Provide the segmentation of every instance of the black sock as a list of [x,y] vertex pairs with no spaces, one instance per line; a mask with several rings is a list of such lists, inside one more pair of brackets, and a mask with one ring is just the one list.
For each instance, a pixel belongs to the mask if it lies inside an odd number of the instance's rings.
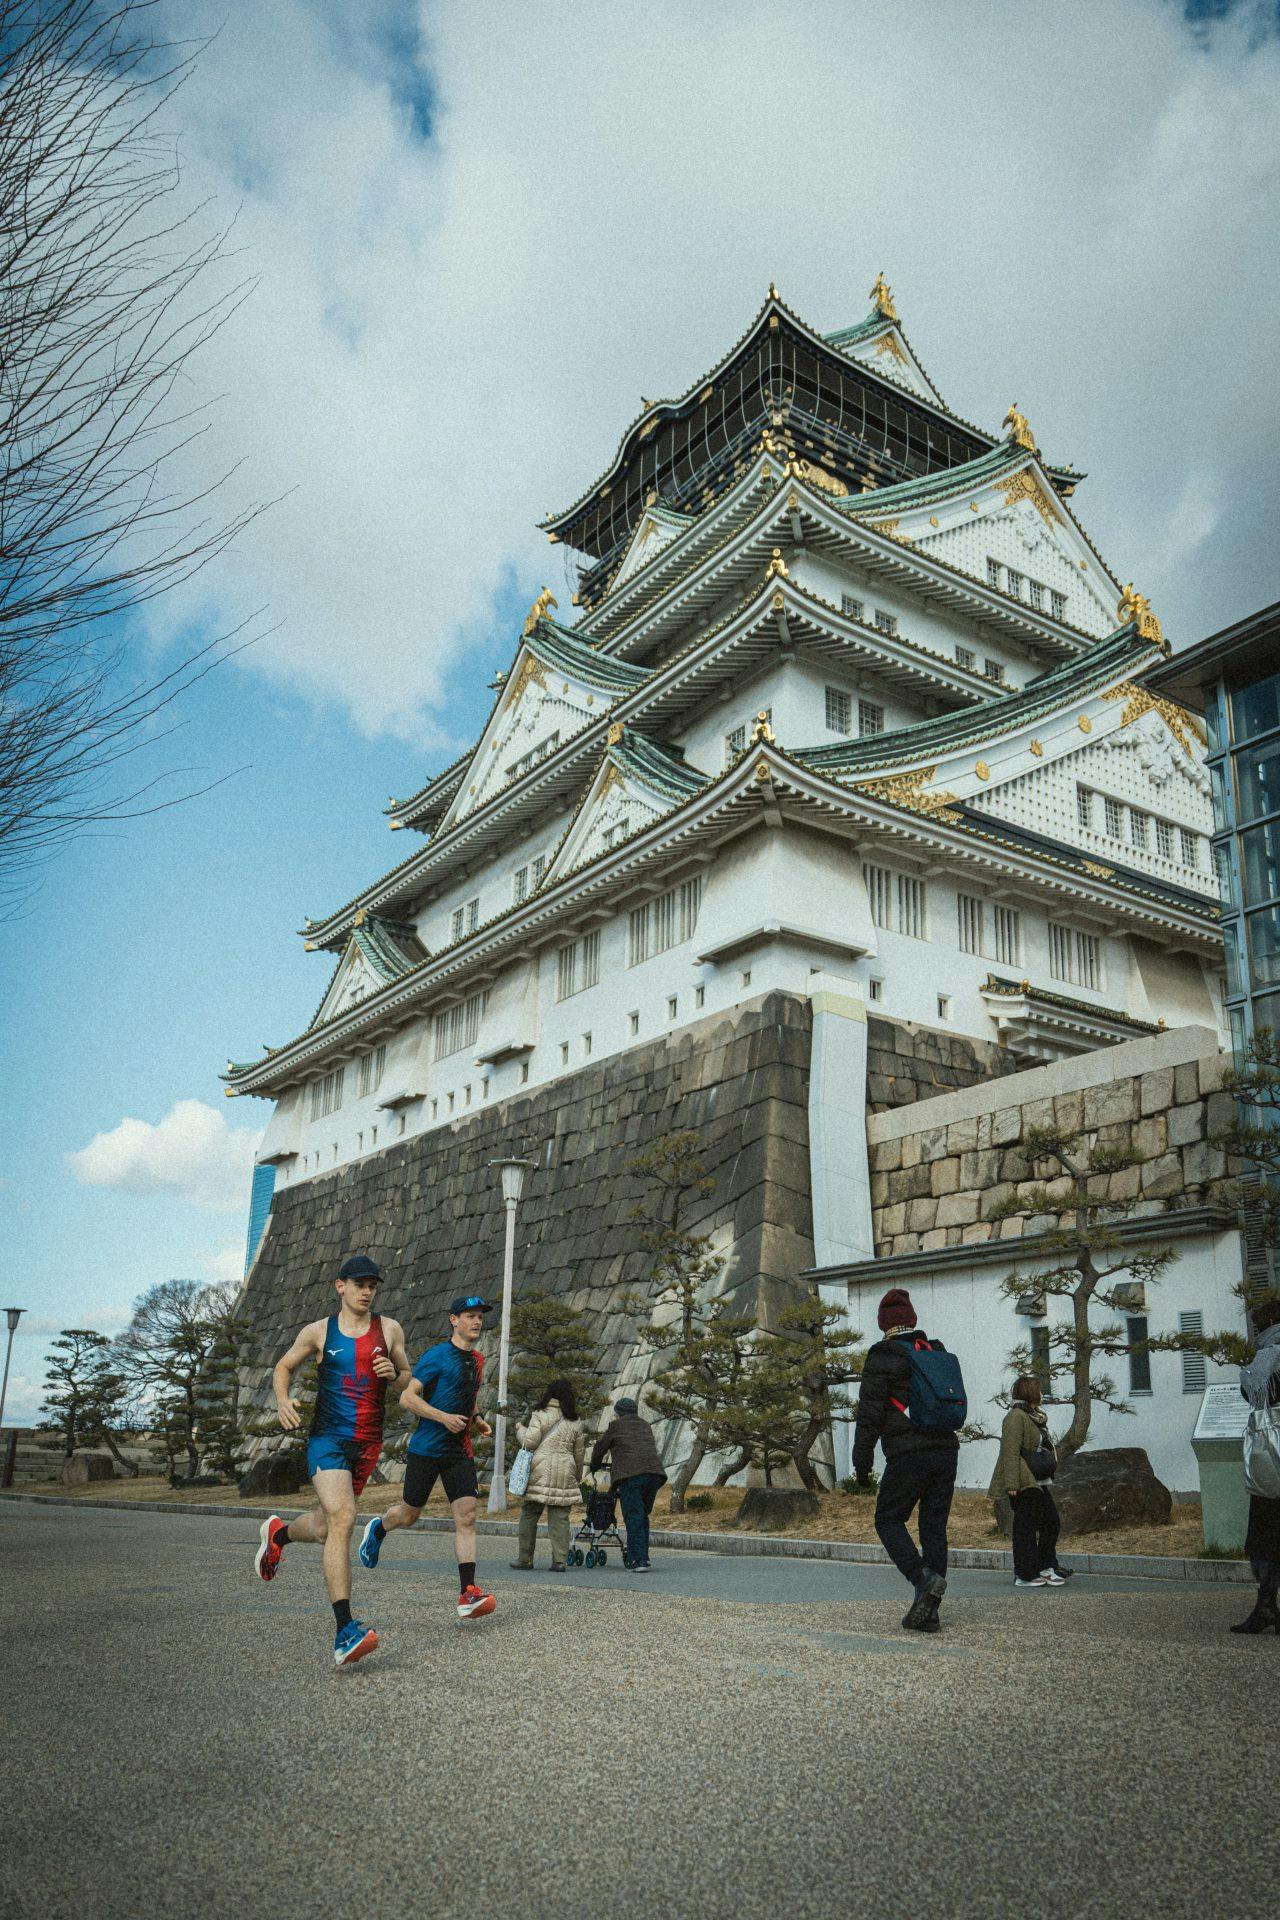
[[467,1587],[473,1584],[477,1564],[473,1562],[459,1562],[458,1568],[461,1588],[464,1592]]
[[346,1599],[332,1603],[336,1626],[339,1631],[351,1623],[352,1617],[350,1601]]
[[282,1549],[289,1541],[289,1532],[287,1523],[282,1523],[273,1531],[272,1542],[278,1549]]

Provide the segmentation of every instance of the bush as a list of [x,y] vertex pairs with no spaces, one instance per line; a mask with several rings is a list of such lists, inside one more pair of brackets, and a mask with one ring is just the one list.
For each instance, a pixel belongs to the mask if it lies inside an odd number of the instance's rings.
[[710,1492],[699,1492],[690,1494],[686,1498],[685,1505],[687,1509],[697,1511],[705,1511],[714,1508],[714,1498]]
[[860,1484],[855,1476],[851,1475],[843,1479],[839,1483],[840,1491],[851,1496],[864,1496],[876,1492],[879,1484],[879,1477],[873,1473],[867,1479],[865,1483]]

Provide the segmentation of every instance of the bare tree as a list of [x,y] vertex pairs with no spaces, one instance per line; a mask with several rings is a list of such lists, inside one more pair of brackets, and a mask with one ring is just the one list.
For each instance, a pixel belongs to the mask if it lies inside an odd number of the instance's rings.
[[210,1288],[194,1281],[174,1279],[153,1285],[136,1300],[129,1326],[113,1345],[113,1358],[129,1383],[148,1404],[166,1439],[166,1449],[171,1459],[186,1453],[186,1480],[194,1479],[200,1469],[200,1455],[219,1419],[220,1407],[210,1404],[210,1363],[224,1330],[210,1309]]
[[32,861],[92,823],[135,817],[188,796],[169,791],[175,773],[134,770],[134,757],[174,731],[173,703],[215,664],[246,643],[244,633],[210,639],[161,676],[140,680],[129,671],[123,624],[129,611],[187,580],[225,547],[258,509],[225,515],[215,502],[226,475],[194,497],[174,480],[176,457],[206,429],[205,412],[184,393],[184,371],[250,289],[245,283],[214,289],[226,234],[201,234],[206,209],[184,205],[178,163],[158,118],[190,70],[196,50],[165,45],[154,36],[155,0],[0,0],[0,880],[9,885]]

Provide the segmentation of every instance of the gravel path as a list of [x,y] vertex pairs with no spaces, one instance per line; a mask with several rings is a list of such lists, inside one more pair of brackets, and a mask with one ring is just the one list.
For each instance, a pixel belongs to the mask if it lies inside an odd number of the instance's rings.
[[186,1916],[474,1914],[477,1920],[673,1916],[673,1920],[825,1920],[872,1911],[904,1916],[1184,1915],[1249,1911],[1280,1869],[1280,1843],[1256,1796],[1258,1756],[1273,1738],[1280,1640],[1230,1637],[1247,1592],[1080,1578],[1065,1590],[1018,1594],[998,1574],[957,1574],[936,1638],[903,1635],[904,1583],[882,1567],[670,1554],[651,1575],[508,1573],[509,1544],[481,1538],[481,1573],[500,1597],[492,1619],[458,1625],[449,1541],[439,1536],[393,1536],[377,1574],[357,1573],[356,1612],[379,1628],[383,1649],[348,1673],[334,1670],[317,1552],[295,1548],[271,1589],[252,1578],[255,1523],[19,1505],[0,1508],[6,1826],[0,1909],[7,1916]]

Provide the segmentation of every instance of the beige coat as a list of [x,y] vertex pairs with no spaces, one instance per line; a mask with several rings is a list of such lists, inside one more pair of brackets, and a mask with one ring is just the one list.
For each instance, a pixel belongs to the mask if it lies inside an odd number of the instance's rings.
[[533,1460],[525,1498],[549,1506],[571,1506],[579,1499],[584,1457],[584,1426],[581,1420],[570,1421],[562,1417],[559,1402],[552,1398],[546,1407],[535,1412],[527,1425],[517,1424],[516,1433],[519,1444],[532,1450]]

